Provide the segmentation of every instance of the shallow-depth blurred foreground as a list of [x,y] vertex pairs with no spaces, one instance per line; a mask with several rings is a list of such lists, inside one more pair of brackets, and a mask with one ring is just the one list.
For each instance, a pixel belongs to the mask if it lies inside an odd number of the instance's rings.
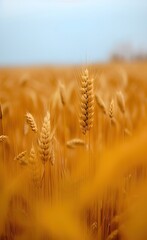
[[104,65],[85,66],[81,67],[58,68],[48,67],[44,68],[0,69],[0,100],[1,104],[0,121],[0,239],[11,240],[105,240],[147,240],[147,234],[147,190],[146,186],[147,182],[147,62],[136,62],[132,63],[111,63]]

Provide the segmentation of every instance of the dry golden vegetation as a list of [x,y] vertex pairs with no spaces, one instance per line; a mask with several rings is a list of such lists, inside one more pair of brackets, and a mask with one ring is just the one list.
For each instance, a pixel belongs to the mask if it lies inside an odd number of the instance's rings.
[[142,62],[125,64],[113,63],[105,65],[98,65],[68,68],[0,69],[0,158],[0,240],[7,240],[101,240],[147,240],[147,234],[147,132],[147,62]]

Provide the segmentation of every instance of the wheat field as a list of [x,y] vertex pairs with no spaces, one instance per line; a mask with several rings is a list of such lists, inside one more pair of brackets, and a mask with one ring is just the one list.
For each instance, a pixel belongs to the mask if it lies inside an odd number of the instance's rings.
[[134,62],[130,63],[114,63],[75,67],[56,67],[20,68],[0,69],[0,194],[0,240],[7,240],[122,240],[147,240],[147,234],[147,131],[147,62]]

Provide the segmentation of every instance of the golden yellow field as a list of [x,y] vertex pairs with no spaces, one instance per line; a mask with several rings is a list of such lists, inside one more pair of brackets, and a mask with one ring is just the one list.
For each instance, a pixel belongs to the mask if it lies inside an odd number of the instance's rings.
[[0,101],[1,105],[0,120],[0,240],[114,240],[147,240],[147,234],[147,99],[147,62],[134,62],[130,63],[112,63],[104,65],[99,65],[76,67],[62,67],[58,68],[48,67],[44,68],[0,69]]

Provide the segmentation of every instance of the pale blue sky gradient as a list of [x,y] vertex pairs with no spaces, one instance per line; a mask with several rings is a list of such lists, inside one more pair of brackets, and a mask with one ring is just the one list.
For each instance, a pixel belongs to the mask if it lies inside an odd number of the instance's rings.
[[127,43],[133,46],[134,49],[147,49],[147,0],[124,0],[123,2],[118,0],[77,1],[67,0],[63,1],[37,0],[0,0],[0,66],[17,65],[42,64],[66,64],[92,62],[103,61],[107,60],[112,52],[118,45]]

